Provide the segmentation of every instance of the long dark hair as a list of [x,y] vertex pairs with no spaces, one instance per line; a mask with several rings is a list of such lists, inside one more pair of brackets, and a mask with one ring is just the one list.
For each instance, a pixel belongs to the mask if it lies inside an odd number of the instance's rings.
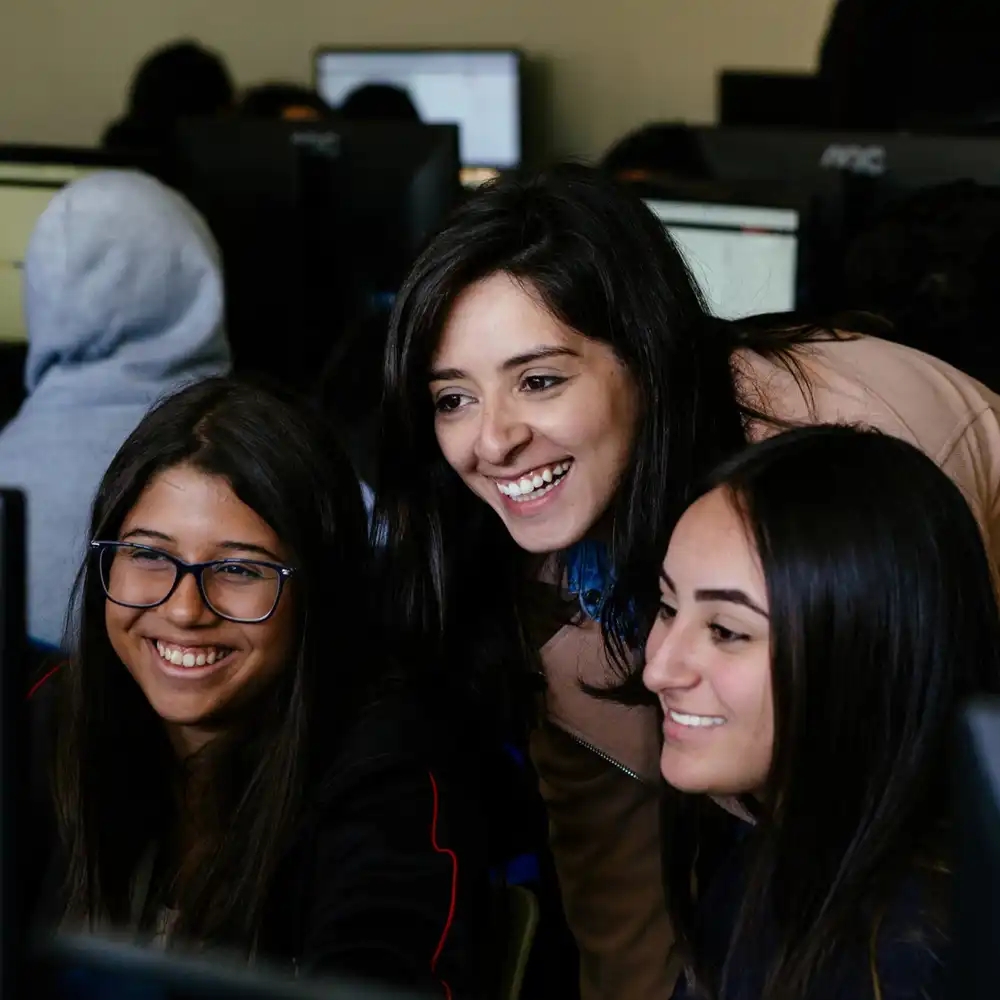
[[454,653],[471,680],[487,681],[499,667],[533,661],[524,613],[525,558],[491,510],[462,484],[438,449],[426,373],[442,327],[459,293],[477,281],[503,271],[536,291],[553,315],[581,334],[609,344],[632,375],[641,397],[642,415],[630,465],[613,502],[612,557],[616,582],[604,606],[605,637],[614,658],[628,674],[628,640],[637,634],[632,614],[644,598],[654,603],[659,556],[698,479],[718,461],[745,444],[744,419],[749,413],[736,399],[729,358],[738,345],[776,356],[793,341],[812,333],[740,327],[711,318],[678,250],[660,223],[638,197],[599,172],[580,166],[563,166],[524,180],[503,178],[469,199],[420,255],[398,296],[387,344],[379,473],[377,522],[394,570],[387,592],[393,614],[413,633],[435,633],[443,649],[451,636],[463,643]]
[[[236,495],[268,523],[286,546],[297,572],[294,579],[298,642],[294,658],[256,705],[253,720],[234,737],[215,740],[203,751],[210,776],[209,832],[202,863],[179,887],[177,939],[249,948],[290,823],[296,821],[311,762],[361,693],[357,669],[331,663],[329,622],[336,619],[345,635],[366,634],[367,530],[357,479],[321,423],[273,391],[217,377],[184,389],[152,410],[122,446],[103,478],[93,508],[90,537],[113,538],[152,477],[183,462],[228,481]],[[151,844],[161,843],[178,819],[171,788],[179,768],[167,744],[164,727],[111,646],[104,621],[105,599],[96,565],[85,564],[78,587],[76,651],[62,678],[54,786],[59,824],[68,859],[66,912],[75,919],[118,926],[129,923],[131,885],[138,865]]]
[[[761,926],[775,931],[763,1000],[805,1000],[820,978],[834,975],[846,947],[858,946],[862,959],[895,892],[906,877],[922,878],[933,935],[947,935],[947,917],[934,876],[950,864],[950,737],[958,704],[975,693],[1000,691],[1000,620],[987,556],[977,524],[961,492],[927,456],[901,440],[838,425],[793,430],[751,448],[719,469],[711,482],[728,488],[759,554],[769,599],[774,725],[773,760],[749,846],[750,860],[744,902],[728,957],[751,954]],[[730,967],[709,969],[699,940],[690,875],[699,846],[697,817],[705,799],[683,795],[680,816],[671,824],[666,871],[673,922],[702,997],[719,997]]]

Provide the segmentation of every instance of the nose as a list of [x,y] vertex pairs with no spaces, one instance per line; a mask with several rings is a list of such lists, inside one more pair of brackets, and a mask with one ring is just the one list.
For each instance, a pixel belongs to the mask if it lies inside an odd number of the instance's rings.
[[696,687],[702,677],[696,665],[692,650],[693,635],[678,620],[668,623],[658,619],[650,631],[645,648],[645,665],[643,671],[643,684],[656,695],[687,690]]
[[216,621],[216,617],[209,607],[205,604],[193,573],[187,573],[182,578],[168,600],[161,609],[171,623],[181,628],[187,628]]
[[494,466],[502,466],[511,462],[531,439],[531,427],[524,419],[516,402],[502,398],[483,402],[475,447],[475,454],[478,460]]

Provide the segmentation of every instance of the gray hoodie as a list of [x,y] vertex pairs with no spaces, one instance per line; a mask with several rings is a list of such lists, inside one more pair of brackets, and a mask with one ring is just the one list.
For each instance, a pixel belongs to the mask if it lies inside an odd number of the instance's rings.
[[223,283],[219,251],[204,221],[182,197],[144,174],[110,170],[91,175],[60,190],[38,220],[24,260],[25,308],[29,345],[24,379],[28,396],[15,418],[0,432],[0,485],[24,488],[27,494],[29,595],[29,632],[35,640],[60,645],[73,583],[85,554],[90,508],[98,484],[115,453],[153,402],[190,381],[228,372],[231,358],[224,330]]

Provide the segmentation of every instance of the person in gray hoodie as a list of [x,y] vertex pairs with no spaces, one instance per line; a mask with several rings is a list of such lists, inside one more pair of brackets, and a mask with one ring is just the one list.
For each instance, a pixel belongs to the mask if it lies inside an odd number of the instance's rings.
[[221,256],[205,222],[181,196],[145,174],[106,170],[72,183],[55,195],[37,222],[26,253],[24,269],[25,314],[29,345],[24,375],[27,397],[16,416],[0,433],[0,485],[23,489],[27,494],[28,613],[30,638],[45,645],[61,646],[75,577],[85,553],[89,509],[106,466],[152,404],[188,382],[228,372],[232,364],[224,326],[224,298]]

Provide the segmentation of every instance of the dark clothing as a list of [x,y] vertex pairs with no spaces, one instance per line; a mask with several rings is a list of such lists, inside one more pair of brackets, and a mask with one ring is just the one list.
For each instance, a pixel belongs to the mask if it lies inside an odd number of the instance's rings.
[[[951,995],[948,974],[950,949],[922,913],[924,895],[921,884],[915,877],[903,884],[879,925],[875,961],[880,992],[875,992],[867,942],[843,948],[809,994],[809,1000],[949,1000]],[[699,907],[696,931],[706,967],[719,974],[724,966],[742,900],[747,854],[746,837],[731,853],[712,879]],[[722,986],[718,1000],[759,1000],[764,990],[769,958],[773,950],[773,929],[764,929],[755,935],[753,945],[739,946],[729,961],[728,979]],[[683,977],[673,995],[673,1000],[692,1000],[697,995]]]
[[450,730],[420,698],[402,687],[387,692],[364,712],[331,753],[329,763],[307,794],[302,814],[275,874],[257,938],[255,956],[262,962],[300,974],[343,974],[421,990],[438,997],[479,997],[485,993],[490,902],[486,834],[473,788],[455,762],[469,762],[453,749]]
[[426,710],[399,692],[374,705],[358,722],[312,797],[275,880],[258,941],[259,954],[291,962],[299,972],[335,971],[428,990],[446,997],[479,995],[485,955],[489,894],[486,831],[477,827],[480,812],[448,759],[447,734],[431,726]]

